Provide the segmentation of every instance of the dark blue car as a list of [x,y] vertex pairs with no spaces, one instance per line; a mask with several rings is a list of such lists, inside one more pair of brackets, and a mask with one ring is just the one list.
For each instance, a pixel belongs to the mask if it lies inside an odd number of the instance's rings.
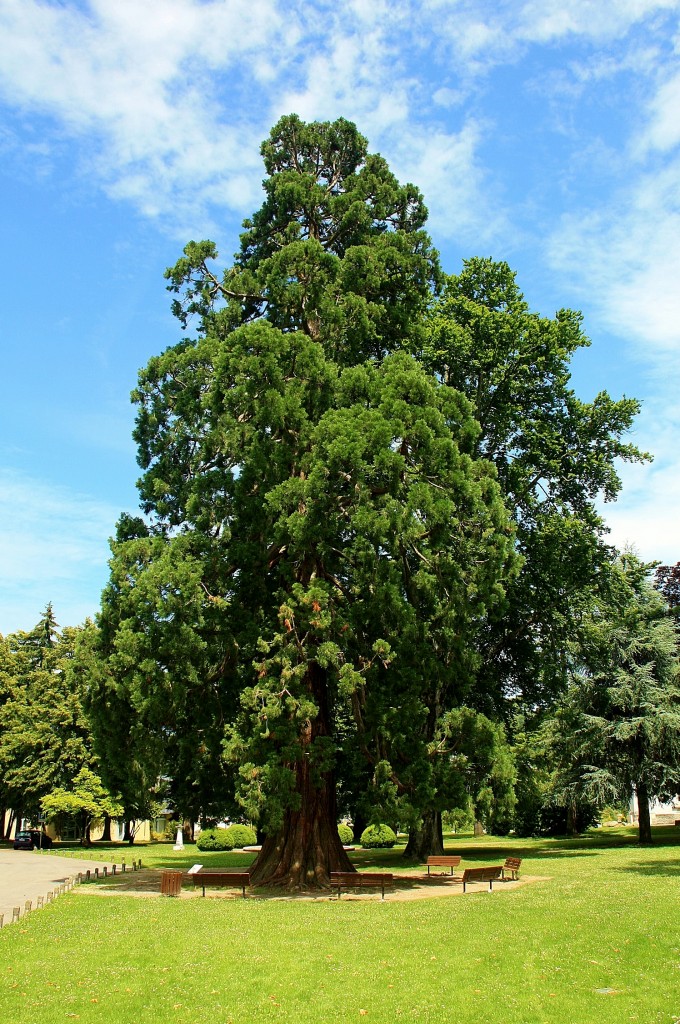
[[49,849],[52,845],[52,839],[46,834],[37,830],[18,831],[15,836],[13,846],[14,850],[19,850],[23,849],[32,850],[36,848]]

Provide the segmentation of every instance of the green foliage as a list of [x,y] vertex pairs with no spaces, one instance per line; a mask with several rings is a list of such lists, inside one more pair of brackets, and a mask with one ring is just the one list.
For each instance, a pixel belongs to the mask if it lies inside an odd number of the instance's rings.
[[619,558],[608,599],[595,605],[586,624],[587,643],[582,647],[571,687],[557,713],[558,727],[556,749],[562,765],[556,791],[562,803],[568,804],[574,794],[582,794],[600,807],[611,801],[625,802],[633,791],[637,795],[640,812],[640,839],[645,842],[651,841],[648,806],[651,798],[669,799],[680,790],[680,672],[675,621],[669,616],[666,604],[648,580],[650,568],[628,552]]
[[41,810],[46,819],[57,822],[58,828],[67,818],[72,818],[79,822],[81,831],[81,840],[89,839],[89,830],[93,822],[107,815],[113,818],[119,817],[122,812],[122,805],[112,797],[97,775],[84,766],[77,774],[68,788],[56,788],[41,799]]
[[148,736],[144,758],[171,779],[171,798],[180,809],[208,815],[235,796],[243,812],[270,834],[300,824],[322,807],[335,828],[334,773],[341,746],[360,754],[375,805],[397,820],[409,820],[433,798],[432,757],[425,725],[432,704],[448,709],[473,689],[479,660],[470,639],[503,605],[505,582],[517,572],[514,533],[492,465],[474,453],[479,430],[469,401],[422,365],[425,313],[439,280],[438,259],[423,228],[427,211],[416,188],[398,183],[380,156],[368,154],[366,141],[348,121],[306,125],[293,115],[278,122],[262,149],[267,171],[264,206],[246,223],[234,265],[221,274],[213,242],[190,243],[167,276],[183,326],[196,317],[198,333],[150,360],[135,391],[142,503],[149,522],[121,518],[100,619],[92,707],[104,701],[117,721]]
[[354,834],[351,828],[347,825],[341,822],[338,826],[338,833],[341,842],[344,846],[351,845],[354,840]]
[[226,830],[232,843],[233,848],[239,849],[245,846],[251,846],[257,844],[257,836],[255,831],[251,826],[235,823],[228,826]]
[[448,831],[458,832],[471,831],[474,825],[474,815],[470,807],[456,808],[443,812],[442,817],[443,828]]
[[49,604],[43,617],[32,631],[10,634],[0,646],[0,804],[36,818],[42,807],[50,807],[50,814],[82,813],[84,822],[108,812],[107,807],[121,808],[100,779],[100,763],[93,748],[90,723],[84,708],[84,696],[79,678],[73,671],[75,652],[84,630],[58,626]]
[[202,829],[196,840],[196,845],[199,851],[219,851],[232,850],[235,846],[234,837],[229,834],[229,829],[224,828]]
[[[356,811],[413,825],[470,799],[489,830],[506,831],[513,821],[515,764],[500,722],[520,703],[540,709],[565,685],[571,648],[593,595],[605,585],[611,559],[594,499],[615,497],[620,485],[614,462],[643,458],[621,439],[638,409],[634,400],[580,402],[569,387],[569,360],[586,343],[579,314],[561,310],[553,320],[531,313],[507,264],[472,259],[435,297],[442,281],[436,253],[423,229],[427,213],[417,188],[401,185],[348,121],[306,124],[293,114],[280,120],[261,148],[267,173],[263,206],[245,223],[234,265],[219,271],[214,242],[191,242],[167,276],[181,325],[196,321],[197,332],[148,362],[134,393],[141,499],[147,520],[120,518],[98,629],[82,649],[82,673],[109,783],[132,805],[159,775],[167,777],[172,801],[185,816],[214,820],[236,804],[269,835],[297,828],[311,858],[326,857],[318,878],[344,857],[338,844],[321,854],[306,823],[319,814],[334,834],[336,769]],[[123,779],[121,751],[144,739],[129,784]]]
[[362,847],[366,849],[389,848],[393,847],[397,840],[395,832],[387,824],[379,824],[375,825],[371,825],[365,829],[361,836],[360,842]]
[[504,614],[491,620],[480,638],[479,709],[491,714],[509,691],[530,709],[550,703],[566,686],[571,647],[591,598],[604,586],[611,555],[602,518],[595,504],[598,495],[613,501],[621,487],[617,467],[622,462],[649,458],[623,439],[640,407],[635,399],[614,400],[603,391],[589,404],[579,400],[570,386],[570,362],[577,351],[591,344],[582,329],[582,314],[562,309],[551,319],[531,312],[508,264],[484,258],[465,260],[461,274],[448,277],[442,294],[431,310],[425,362],[447,385],[468,396],[481,429],[475,443],[475,454],[492,461],[516,526],[518,551],[522,557],[521,572],[507,584]]

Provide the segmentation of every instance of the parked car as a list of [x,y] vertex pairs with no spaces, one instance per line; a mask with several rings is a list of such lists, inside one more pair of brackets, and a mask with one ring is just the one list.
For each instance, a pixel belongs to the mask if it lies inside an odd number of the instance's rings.
[[52,845],[52,839],[45,833],[35,830],[18,831],[15,836],[13,846],[14,850],[18,850],[25,849],[32,850],[36,848],[49,849]]

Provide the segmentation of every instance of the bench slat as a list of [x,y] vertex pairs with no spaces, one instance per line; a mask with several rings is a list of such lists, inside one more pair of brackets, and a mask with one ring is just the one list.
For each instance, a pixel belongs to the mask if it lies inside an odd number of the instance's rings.
[[361,888],[375,886],[380,886],[381,890],[381,897],[384,901],[385,885],[393,883],[393,874],[389,873],[363,872],[332,872],[330,874],[331,885],[337,887],[338,893],[338,898],[341,898],[341,893],[342,887],[350,887]]
[[229,887],[241,887],[244,899],[246,896],[246,887],[250,885],[250,873],[228,872],[208,869],[208,870],[193,873],[191,877],[194,879],[194,889],[198,884],[202,889],[203,898],[205,894],[206,885]]
[[450,869],[450,874],[453,875],[454,873],[453,869],[459,866],[461,861],[461,856],[455,855],[433,855],[428,857],[427,862],[428,875],[430,875],[430,868],[433,866],[448,866]]
[[511,880],[517,879],[519,874],[519,870],[522,862],[521,858],[507,857],[503,868],[502,878],[505,879],[505,872],[509,872],[511,876]]
[[462,879],[463,883],[463,891],[466,891],[467,882],[478,881],[489,881],[489,891],[492,892],[493,881],[502,878],[503,866],[489,866],[487,867],[468,868],[464,870]]

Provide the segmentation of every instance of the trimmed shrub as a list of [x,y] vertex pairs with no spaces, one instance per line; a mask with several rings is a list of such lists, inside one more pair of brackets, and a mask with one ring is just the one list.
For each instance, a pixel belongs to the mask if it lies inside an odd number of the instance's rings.
[[353,843],[354,837],[352,829],[345,824],[341,823],[338,826],[338,834],[343,845],[349,845]]
[[231,839],[232,848],[240,849],[245,846],[255,845],[257,842],[257,838],[255,830],[249,826],[240,824],[232,824],[225,830]]
[[360,842],[362,847],[367,849],[378,848],[390,848],[394,846],[397,838],[394,832],[387,824],[370,825],[362,834]]
[[232,850],[234,847],[234,843],[228,829],[220,828],[202,830],[199,834],[195,844],[200,851],[217,851]]

